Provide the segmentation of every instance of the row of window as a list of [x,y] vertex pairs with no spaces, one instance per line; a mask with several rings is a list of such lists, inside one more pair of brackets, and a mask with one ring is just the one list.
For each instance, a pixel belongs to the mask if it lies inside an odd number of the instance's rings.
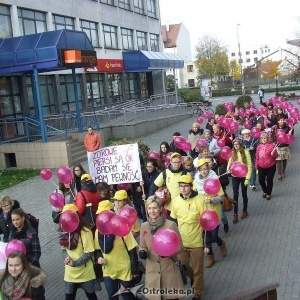
[[[120,28],[116,26],[112,26],[107,24],[102,24],[102,30],[104,43],[103,47],[108,49],[139,50],[144,50],[159,51],[159,35],[125,28]],[[20,8],[18,8],[18,16],[21,35],[33,34],[47,31],[46,13]],[[0,5],[0,38],[8,38],[13,36],[11,24],[10,8],[8,6]],[[86,33],[94,47],[100,47],[98,27],[99,29],[99,23],[89,21],[80,19],[80,29]],[[53,24],[55,30],[66,29],[75,30],[75,19],[73,18],[53,14]],[[136,39],[136,47],[134,42]],[[147,44],[149,40],[150,45]],[[118,38],[120,33],[120,39]]]
[[[266,53],[264,54],[270,53],[270,49],[269,48],[265,49],[261,48],[260,50],[261,54],[262,54]],[[250,51],[246,51],[245,54],[247,55],[251,55],[251,52]],[[231,53],[231,57],[235,57],[236,56],[236,53]],[[253,50],[253,54],[257,54],[258,52],[257,50]],[[238,56],[240,54],[238,53],[237,53]]]

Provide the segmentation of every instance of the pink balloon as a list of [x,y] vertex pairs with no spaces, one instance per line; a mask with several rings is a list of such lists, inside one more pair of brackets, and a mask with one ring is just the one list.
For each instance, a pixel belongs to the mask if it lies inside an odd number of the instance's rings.
[[12,252],[19,251],[23,252],[24,255],[26,255],[26,247],[24,243],[21,240],[13,239],[6,245],[5,252],[6,257],[8,257]]
[[299,98],[297,102],[298,104],[299,106],[300,104],[300,100]]
[[180,150],[185,150],[186,145],[186,141],[178,143],[177,144],[177,148],[182,149]]
[[244,124],[244,127],[247,129],[251,129],[252,127],[251,121],[247,120],[246,120]]
[[220,151],[220,155],[223,159],[228,160],[232,155],[232,149],[230,148],[231,147],[226,146],[222,147]]
[[125,206],[118,215],[123,216],[127,218],[131,226],[136,222],[137,218],[137,213],[135,209],[133,207],[129,206]]
[[131,185],[128,183],[121,183],[123,184],[118,184],[117,187],[118,190],[123,190],[127,191],[131,189]]
[[231,172],[233,176],[237,177],[242,178],[246,176],[248,172],[248,168],[247,165],[240,163],[236,165],[232,168]]
[[131,229],[131,226],[128,219],[126,217],[119,215],[115,215],[109,220],[111,230],[113,234],[119,237],[123,237],[129,234]]
[[160,159],[160,154],[159,153],[155,151],[151,151],[148,156],[148,158],[151,158],[156,160]]
[[171,157],[171,155],[174,153],[172,152],[168,152],[165,157],[165,161],[166,160],[170,161]]
[[219,224],[219,218],[217,212],[213,210],[205,210],[200,216],[200,226],[206,231],[211,231],[216,228]]
[[65,204],[64,196],[61,193],[55,192],[51,194],[49,198],[50,202],[51,205],[56,208],[63,208],[63,207]]
[[40,172],[40,175],[41,179],[46,180],[50,180],[52,176],[52,171],[49,169],[44,168],[44,170],[43,168]]
[[207,111],[206,111],[203,113],[203,117],[207,119],[211,118],[213,115],[211,112]]
[[200,117],[197,118],[197,123],[200,124],[204,123],[203,122],[203,119]]
[[218,139],[217,141],[217,145],[221,148],[225,146],[226,144],[226,143],[225,139]]
[[259,128],[255,127],[251,129],[251,135],[254,139],[255,138],[259,139],[260,137],[261,132]]
[[111,218],[115,215],[115,213],[109,210],[105,210],[98,214],[96,218],[96,227],[100,233],[104,235],[108,235],[112,233],[111,227],[110,226],[110,222]]
[[69,210],[67,210],[60,215],[59,222],[61,229],[66,232],[73,232],[78,228],[80,221],[78,214],[76,212]]
[[196,144],[196,145],[199,149],[200,147],[207,146],[207,144],[205,140],[203,139],[199,139]]
[[277,134],[276,137],[276,141],[281,144],[283,144],[287,143],[287,134],[283,133],[285,134]]
[[186,148],[182,150],[189,151],[190,151],[192,147],[191,143],[188,141],[186,141],[185,147]]
[[180,245],[180,239],[177,233],[174,231],[170,229],[160,229],[153,235],[152,240],[152,247],[155,252],[159,255],[168,257],[173,255],[177,252]]
[[229,167],[229,170],[231,173],[232,169],[237,165],[241,163],[237,161],[233,161]]
[[291,134],[286,134],[286,143],[289,144],[293,143],[294,141],[294,136]]
[[203,188],[206,193],[206,194],[210,195],[214,195],[218,193],[221,187],[221,185],[219,179],[215,178],[209,178],[204,181],[204,183]]
[[69,167],[65,166],[61,166],[57,171],[57,176],[60,182],[67,184],[72,182],[73,175],[72,171]]
[[186,141],[184,137],[180,136],[176,136],[173,141],[174,141],[174,144],[177,148],[182,149],[181,146],[182,148],[183,144],[184,146]]

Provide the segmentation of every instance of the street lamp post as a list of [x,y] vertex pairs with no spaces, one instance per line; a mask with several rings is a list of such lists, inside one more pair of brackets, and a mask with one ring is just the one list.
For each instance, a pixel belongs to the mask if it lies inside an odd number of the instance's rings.
[[243,74],[243,70],[242,61],[240,45],[239,34],[239,28],[240,24],[237,24],[237,33],[238,45],[239,57],[240,73],[240,79],[242,86],[242,94],[245,95],[244,81]]

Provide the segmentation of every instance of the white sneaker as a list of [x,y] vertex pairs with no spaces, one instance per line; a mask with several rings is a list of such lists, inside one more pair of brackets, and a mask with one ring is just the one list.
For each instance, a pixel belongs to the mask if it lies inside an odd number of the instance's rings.
[[254,185],[250,185],[250,187],[252,190],[256,190],[256,186]]

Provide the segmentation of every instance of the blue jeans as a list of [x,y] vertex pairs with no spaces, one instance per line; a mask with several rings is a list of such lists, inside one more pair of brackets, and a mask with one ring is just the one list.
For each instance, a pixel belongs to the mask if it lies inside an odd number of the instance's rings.
[[241,178],[236,177],[232,177],[232,181],[233,195],[234,200],[236,201],[234,205],[234,214],[237,214],[238,210],[238,206],[239,190],[239,186],[241,185],[242,196],[243,200],[243,211],[247,211],[248,203],[247,190],[247,186],[244,185],[245,181],[245,177]]
[[[125,281],[117,279],[114,280],[109,277],[104,277],[104,283],[110,300],[117,300],[119,299],[119,295],[113,296],[116,292],[117,293],[121,286],[120,285],[121,283],[123,287],[128,288],[132,287],[134,286],[132,282],[130,281]],[[133,300],[137,298],[130,292],[128,293],[123,293],[121,294],[124,300]]]

